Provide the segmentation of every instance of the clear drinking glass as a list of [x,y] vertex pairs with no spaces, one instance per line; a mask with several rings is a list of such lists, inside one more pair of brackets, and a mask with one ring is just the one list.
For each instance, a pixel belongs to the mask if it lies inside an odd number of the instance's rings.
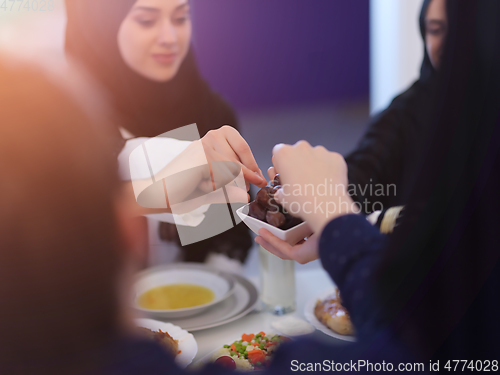
[[283,260],[270,253],[259,245],[260,272],[261,288],[261,299],[264,311],[267,311],[276,315],[283,315],[295,311],[295,275],[294,262],[290,260]]

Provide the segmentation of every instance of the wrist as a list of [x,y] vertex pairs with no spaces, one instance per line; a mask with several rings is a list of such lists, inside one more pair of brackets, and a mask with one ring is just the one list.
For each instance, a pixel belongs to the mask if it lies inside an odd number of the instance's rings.
[[359,214],[360,210],[356,208],[355,204],[349,195],[335,201],[329,200],[325,200],[316,205],[318,209],[314,212],[302,215],[304,219],[315,233],[320,233],[329,222],[339,217],[350,214]]

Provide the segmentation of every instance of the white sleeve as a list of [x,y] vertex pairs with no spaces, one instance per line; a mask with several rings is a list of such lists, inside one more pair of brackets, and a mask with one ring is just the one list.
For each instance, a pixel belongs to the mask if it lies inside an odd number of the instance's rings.
[[[151,172],[154,174],[166,167],[169,163],[189,146],[193,142],[187,141],[183,141],[171,138],[158,137],[152,138],[142,137],[127,140],[125,145],[118,157],[119,174],[121,179],[125,181],[132,181],[131,177],[130,154],[138,147],[147,142],[148,156],[152,171],[147,167],[147,163],[137,163],[132,166],[134,179],[147,179],[151,177]],[[160,221],[163,221],[175,224],[195,227],[199,225],[205,217],[204,213],[207,211],[210,205],[204,205],[193,211],[180,215],[167,213],[146,215]]]
[[[153,138],[141,137],[127,140],[125,145],[118,157],[119,174],[121,179],[125,181],[131,181],[131,176],[129,160],[130,155],[135,148],[147,142],[148,148],[154,152],[147,153],[151,156],[150,163],[154,169],[152,172],[154,174],[161,170],[190,145],[193,142],[187,141],[181,141],[176,139],[157,137]],[[134,165],[134,179],[146,179],[151,177],[151,171],[146,168],[146,164],[139,165]]]

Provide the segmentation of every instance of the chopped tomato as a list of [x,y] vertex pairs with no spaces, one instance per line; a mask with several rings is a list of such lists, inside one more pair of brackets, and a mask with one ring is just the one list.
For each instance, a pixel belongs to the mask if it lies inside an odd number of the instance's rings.
[[230,347],[232,351],[236,351],[236,348],[234,344],[230,344],[232,345]]
[[242,336],[242,340],[247,342],[251,342],[252,340],[255,336],[254,334],[243,334]]
[[266,356],[264,352],[262,350],[258,349],[255,349],[248,352],[248,359],[252,364],[256,364],[258,362],[264,363]]
[[227,368],[231,370],[235,370],[236,368],[236,364],[234,360],[230,357],[226,356],[221,356],[223,357],[219,357],[215,362],[223,367]]

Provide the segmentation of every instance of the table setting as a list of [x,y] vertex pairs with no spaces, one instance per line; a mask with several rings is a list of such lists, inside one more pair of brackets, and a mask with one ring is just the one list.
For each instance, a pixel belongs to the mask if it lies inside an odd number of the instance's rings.
[[[266,368],[272,359],[272,353],[284,342],[308,335],[335,345],[344,345],[355,340],[355,335],[350,324],[348,312],[341,306],[341,298],[337,289],[319,261],[301,265],[289,260],[280,259],[256,244],[241,273],[236,274],[229,269],[222,271],[204,264],[190,263],[175,263],[151,267],[136,275],[134,305],[141,318],[136,320],[137,325],[155,333],[166,334],[179,343],[176,361],[181,367],[199,368],[213,361],[231,369],[256,370]],[[276,215],[280,210],[273,210],[273,189],[279,185],[279,176],[258,193],[255,201],[238,209],[236,213],[245,224],[257,235],[260,228],[265,228],[284,241],[294,244],[310,235],[311,231],[306,223],[283,217],[276,221]]]

